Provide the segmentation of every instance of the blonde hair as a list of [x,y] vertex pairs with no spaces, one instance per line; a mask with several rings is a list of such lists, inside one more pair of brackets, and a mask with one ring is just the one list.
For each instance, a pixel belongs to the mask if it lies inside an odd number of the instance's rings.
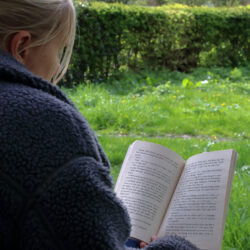
[[76,24],[75,17],[75,10],[73,6],[72,0],[0,0],[0,49],[7,50],[6,46],[13,35],[20,31],[24,30],[30,32],[32,40],[32,44],[28,47],[34,47],[44,45],[58,36],[62,36],[62,42],[60,52],[60,62],[61,66],[60,70],[54,78],[53,76],[53,83],[57,83],[63,76],[67,70],[72,52],[75,36],[75,28]]

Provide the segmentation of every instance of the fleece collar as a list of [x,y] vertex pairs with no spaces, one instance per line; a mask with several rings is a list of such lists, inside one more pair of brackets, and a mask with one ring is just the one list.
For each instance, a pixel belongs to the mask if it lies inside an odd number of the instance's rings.
[[69,104],[72,106],[74,106],[73,104],[59,88],[53,85],[49,82],[44,80],[41,78],[36,76],[30,71],[27,68],[8,53],[1,50],[0,51],[0,82],[2,81],[6,81],[14,83],[19,84],[25,85],[33,88],[41,90],[48,93]]

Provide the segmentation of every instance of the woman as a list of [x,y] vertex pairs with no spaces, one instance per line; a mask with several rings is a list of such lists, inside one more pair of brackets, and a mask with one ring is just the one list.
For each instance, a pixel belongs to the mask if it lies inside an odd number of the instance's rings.
[[[0,0],[0,153],[0,250],[43,249],[47,250],[72,249],[126,249],[125,243],[129,235],[130,227],[129,217],[125,208],[112,191],[112,182],[109,172],[110,165],[88,124],[69,99],[56,87],[48,81],[55,83],[60,80],[67,69],[72,50],[75,33],[75,11],[71,0]],[[181,238],[174,236],[159,239],[148,245],[145,249],[196,249],[193,245]]]

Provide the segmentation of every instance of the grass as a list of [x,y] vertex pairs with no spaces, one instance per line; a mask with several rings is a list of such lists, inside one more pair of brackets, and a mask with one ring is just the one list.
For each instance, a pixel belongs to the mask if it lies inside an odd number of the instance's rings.
[[[229,77],[224,78],[222,73],[208,72],[205,75],[202,70],[199,76],[196,71],[194,76],[179,73],[171,79],[172,73],[166,73],[156,77],[156,76],[148,74],[137,76],[128,77],[127,79],[99,85],[88,84],[87,86],[81,85],[71,91],[67,90],[68,94],[92,126],[95,131],[101,131],[102,134],[110,134],[114,133],[119,134],[161,135],[170,134],[181,135],[185,134],[206,137],[210,136],[235,138],[242,137],[249,138],[250,134],[248,127],[250,123],[249,107],[250,103],[249,95],[250,93],[250,73],[243,70],[231,70],[228,70]],[[188,82],[187,87],[182,85],[184,81]],[[242,120],[243,118],[245,122],[238,122]]]
[[[152,137],[142,137],[124,136],[116,137],[108,135],[99,136],[99,140],[103,147],[112,165],[111,171],[115,181],[119,173],[121,166],[129,145],[133,143],[136,140],[142,140],[154,142],[165,146],[181,155],[186,161],[190,156],[206,151],[211,151],[216,150],[229,149],[233,148],[235,150],[239,153],[236,169],[241,171],[242,168],[246,168],[250,162],[250,155],[249,153],[250,143],[248,140],[226,141],[208,140],[196,138],[178,138],[158,137],[160,138]],[[250,171],[250,165],[249,168]]]
[[111,174],[113,175],[115,182],[119,173],[122,162],[129,145],[136,139],[145,140],[158,143],[171,149],[178,153],[185,159],[195,154],[205,151],[209,151],[233,148],[239,153],[239,156],[232,186],[228,211],[223,240],[223,250],[244,249],[250,249],[249,237],[250,233],[250,212],[249,208],[250,202],[250,165],[249,167],[250,160],[250,156],[249,152],[250,144],[249,140],[242,139],[233,141],[229,140],[225,141],[209,140],[194,138],[189,139],[179,138],[132,137],[118,137],[104,135],[99,136],[99,140],[108,156],[112,164]]
[[148,71],[139,73],[127,72],[119,74],[106,83],[81,85],[72,89],[63,89],[69,96],[87,119],[97,135],[112,165],[111,172],[115,182],[129,145],[136,139],[151,141],[164,145],[180,154],[185,159],[200,152],[232,148],[239,153],[230,199],[223,241],[223,250],[244,249],[250,249],[249,237],[250,233],[250,214],[249,210],[250,200],[250,130],[249,126],[250,122],[250,72],[248,66],[239,68],[215,68],[209,69],[201,68],[194,71],[190,74],[163,71],[153,72]]

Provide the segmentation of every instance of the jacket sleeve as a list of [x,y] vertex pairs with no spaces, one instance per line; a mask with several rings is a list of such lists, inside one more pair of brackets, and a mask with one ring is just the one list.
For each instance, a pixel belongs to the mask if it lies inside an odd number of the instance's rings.
[[158,239],[153,242],[146,247],[145,250],[198,250],[198,248],[188,241],[183,238],[176,235],[169,235],[171,236],[166,236]]
[[[130,227],[128,215],[126,210],[107,183],[111,182],[107,169],[91,157],[77,157],[66,164],[61,168],[45,182],[37,194],[36,209],[40,217],[41,228],[46,231],[44,232],[52,242],[47,241],[46,249],[56,249],[64,249],[79,250],[83,249],[118,250],[133,250],[133,248],[126,248],[125,243],[129,235]],[[145,250],[159,250],[163,249],[190,250],[196,249],[192,244],[177,236],[167,236],[157,240],[145,248]],[[22,242],[29,249],[37,249],[35,246],[37,240],[34,236],[34,229],[31,227],[32,221],[26,220],[23,225],[24,231]],[[29,210],[26,217],[29,218]]]
[[39,209],[45,220],[44,225],[49,225],[46,230],[50,230],[60,244],[65,249],[77,250],[86,249],[103,249],[107,250],[124,249],[125,242],[129,234],[130,227],[128,215],[121,202],[117,198],[108,184],[110,180],[109,174],[106,168],[101,164],[91,157],[77,157],[66,164],[44,184],[39,194],[37,201]]
[[[190,242],[181,237],[180,237],[176,235],[169,235],[158,239],[151,243],[142,250],[198,250],[198,248]],[[135,247],[126,247],[126,250],[131,250],[140,249],[139,246]],[[139,243],[135,244],[135,245],[139,245],[137,244]],[[131,244],[134,245],[133,243]]]

